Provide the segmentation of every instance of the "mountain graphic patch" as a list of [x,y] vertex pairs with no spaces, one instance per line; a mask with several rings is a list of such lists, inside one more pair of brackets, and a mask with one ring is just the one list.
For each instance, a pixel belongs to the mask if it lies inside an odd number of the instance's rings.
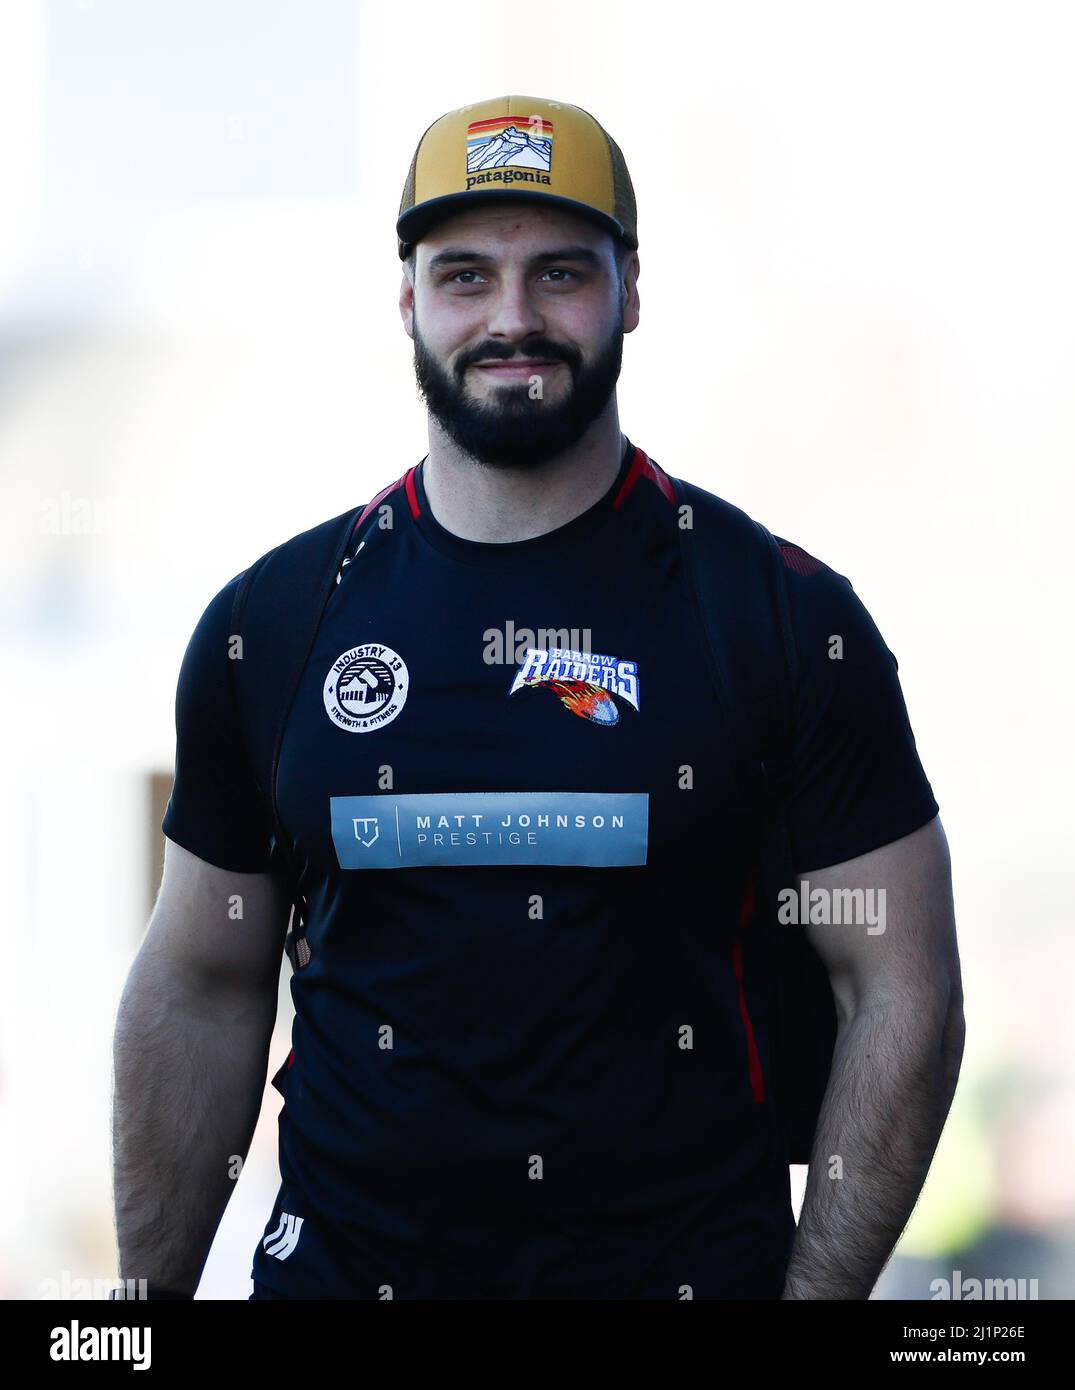
[[520,167],[549,172],[551,168],[553,130],[551,121],[537,117],[504,116],[472,122],[467,128],[466,143],[467,175],[508,166]]

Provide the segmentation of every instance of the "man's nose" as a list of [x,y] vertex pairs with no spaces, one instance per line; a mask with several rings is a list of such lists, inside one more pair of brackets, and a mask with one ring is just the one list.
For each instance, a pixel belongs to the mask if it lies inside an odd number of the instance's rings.
[[491,335],[512,340],[519,341],[527,336],[544,331],[544,317],[524,278],[505,279],[497,290],[495,302],[491,305],[487,326]]

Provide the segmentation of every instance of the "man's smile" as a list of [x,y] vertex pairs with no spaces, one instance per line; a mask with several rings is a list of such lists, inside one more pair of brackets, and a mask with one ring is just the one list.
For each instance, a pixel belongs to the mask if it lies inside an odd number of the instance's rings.
[[483,362],[472,364],[479,369],[497,376],[512,378],[527,377],[563,364],[546,360],[523,361],[512,360],[506,361]]

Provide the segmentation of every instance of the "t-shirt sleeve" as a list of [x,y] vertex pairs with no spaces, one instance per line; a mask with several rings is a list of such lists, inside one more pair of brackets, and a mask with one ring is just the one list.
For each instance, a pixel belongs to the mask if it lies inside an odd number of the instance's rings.
[[789,812],[794,873],[804,873],[849,860],[910,834],[933,819],[940,810],[919,757],[898,675],[898,663],[848,580],[798,547],[782,540],[792,621],[800,668],[795,727],[795,777]]
[[229,646],[232,604],[241,573],[228,583],[207,605],[191,636],[181,664],[175,703],[176,744],[174,785],[161,825],[165,835],[198,857],[218,867],[239,872],[260,872],[269,869],[273,835],[271,821],[243,743],[231,680]]

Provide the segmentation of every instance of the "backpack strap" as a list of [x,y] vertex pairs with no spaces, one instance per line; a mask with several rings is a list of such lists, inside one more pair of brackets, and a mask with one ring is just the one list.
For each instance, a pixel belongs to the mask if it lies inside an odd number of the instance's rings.
[[771,948],[773,965],[769,1039],[770,1077],[788,1163],[808,1164],[822,1100],[827,1086],[838,1025],[828,973],[801,926],[781,925],[777,915],[778,894],[796,885],[787,811],[794,780],[794,729],[799,667],[791,620],[785,560],[777,539],[763,526],[732,505],[683,480],[672,479],[680,506],[680,535],[685,570],[704,633],[714,684],[737,749],[740,782],[748,803],[758,809],[759,839],[751,889],[758,919],[755,935]]
[[325,607],[333,591],[356,526],[365,508],[352,509],[289,539],[261,557],[244,572],[235,592],[231,618],[231,636],[241,638],[240,658],[229,662],[240,729],[258,789],[270,814],[273,834],[272,859],[282,864],[291,894],[293,909],[286,948],[295,966],[294,949],[307,916],[300,871],[290,852],[277,805],[276,782],[284,728]]
[[739,771],[744,792],[751,796],[761,793],[763,806],[771,813],[781,808],[790,793],[792,776],[792,736],[798,671],[782,557],[773,535],[738,508],[684,480],[672,479],[679,506],[679,532],[686,576],[705,633],[707,658],[716,690],[740,756]]

